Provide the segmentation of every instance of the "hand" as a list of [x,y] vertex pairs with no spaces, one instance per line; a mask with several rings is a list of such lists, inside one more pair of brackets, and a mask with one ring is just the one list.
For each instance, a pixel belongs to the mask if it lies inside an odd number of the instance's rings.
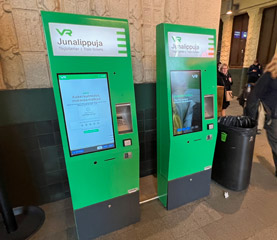
[[228,80],[230,81],[228,82],[232,82],[232,80],[230,76]]
[[258,71],[254,69],[253,72],[257,72]]

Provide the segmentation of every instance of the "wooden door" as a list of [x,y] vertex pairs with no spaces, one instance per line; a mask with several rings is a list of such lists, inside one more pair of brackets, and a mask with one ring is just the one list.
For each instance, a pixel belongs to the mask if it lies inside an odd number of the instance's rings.
[[277,7],[272,7],[264,10],[260,34],[259,45],[258,47],[257,58],[262,65],[263,66],[270,62],[274,54],[276,49],[277,37]]
[[232,35],[231,47],[229,63],[230,67],[243,67],[245,49],[247,38],[248,24],[249,18],[248,14],[242,14],[244,15],[234,16]]

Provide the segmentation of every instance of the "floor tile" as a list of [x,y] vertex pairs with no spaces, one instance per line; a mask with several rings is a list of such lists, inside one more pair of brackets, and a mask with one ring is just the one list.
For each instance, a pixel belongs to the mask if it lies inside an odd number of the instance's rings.
[[198,230],[189,233],[180,238],[177,239],[179,240],[213,240],[201,229],[196,229]]
[[196,223],[196,222],[191,214],[184,210],[180,210],[180,211],[172,213],[172,214],[165,216],[162,219],[165,224],[166,228],[170,230],[174,238],[179,238],[190,232],[191,232],[201,227]]

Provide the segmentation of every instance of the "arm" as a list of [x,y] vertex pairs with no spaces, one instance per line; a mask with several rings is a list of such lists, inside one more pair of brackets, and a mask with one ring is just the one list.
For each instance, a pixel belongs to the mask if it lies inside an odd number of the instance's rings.
[[251,65],[248,70],[247,74],[248,76],[251,72],[252,74],[253,66]]
[[265,73],[257,82],[253,90],[249,95],[247,101],[247,105],[245,110],[246,115],[252,118],[252,119],[256,119],[259,102],[259,101],[265,94],[267,90],[268,85],[270,81],[271,77],[270,78],[270,73]]
[[263,69],[261,65],[259,65],[259,74],[262,75],[263,73]]
[[223,80],[218,74],[217,79],[217,86],[224,86]]
[[231,86],[233,83],[232,78],[230,76],[228,79],[230,83]]

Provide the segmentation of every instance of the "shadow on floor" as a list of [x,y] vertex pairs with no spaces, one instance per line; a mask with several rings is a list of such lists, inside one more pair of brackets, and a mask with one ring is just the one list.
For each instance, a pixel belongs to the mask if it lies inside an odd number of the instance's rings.
[[272,167],[264,157],[258,156],[260,163],[254,162],[252,167],[251,180],[251,186],[255,188],[260,188],[261,190],[275,192],[277,191],[276,185],[277,181],[277,179],[274,175],[273,167]]
[[257,158],[260,163],[271,172],[274,173],[275,169],[274,168],[264,156],[257,155]]
[[[240,191],[242,192],[237,192],[227,189],[213,181],[211,185],[211,192],[210,196],[206,199],[206,201],[210,207],[220,213],[227,214],[233,214],[240,210],[242,204],[246,195],[248,190]],[[229,196],[228,198],[225,198],[224,195],[225,192],[227,192]]]

